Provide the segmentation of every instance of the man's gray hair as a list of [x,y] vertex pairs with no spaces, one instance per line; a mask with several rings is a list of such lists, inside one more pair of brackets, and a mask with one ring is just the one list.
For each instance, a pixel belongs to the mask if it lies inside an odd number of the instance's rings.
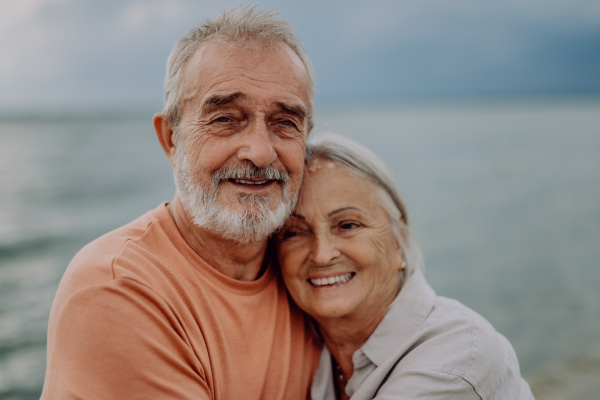
[[310,140],[307,144],[305,160],[308,167],[311,162],[319,159],[330,160],[371,182],[377,190],[382,205],[390,217],[392,228],[402,248],[406,267],[403,279],[408,279],[416,270],[422,269],[423,261],[420,246],[410,231],[408,224],[408,218],[407,211],[392,173],[384,162],[370,150],[356,142],[338,135],[326,134]]
[[233,9],[227,8],[219,15],[213,19],[207,19],[199,26],[190,30],[188,34],[177,41],[168,59],[165,81],[165,103],[163,111],[166,119],[175,127],[179,124],[181,117],[182,73],[190,57],[201,44],[210,40],[222,40],[228,43],[237,44],[245,44],[249,41],[254,41],[254,47],[258,50],[284,44],[291,48],[300,59],[305,68],[309,83],[309,123],[311,119],[313,106],[312,102],[314,90],[314,72],[313,67],[295,31],[289,22],[280,19],[277,12],[273,10],[262,11],[258,10],[256,5],[240,6]]

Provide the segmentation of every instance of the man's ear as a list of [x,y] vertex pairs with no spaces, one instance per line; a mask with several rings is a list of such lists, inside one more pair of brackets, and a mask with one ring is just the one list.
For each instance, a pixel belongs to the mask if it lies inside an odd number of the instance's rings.
[[309,118],[307,129],[307,139],[310,134],[314,126],[314,123],[311,118],[310,120]]
[[174,166],[173,161],[176,150],[176,145],[174,141],[174,133],[172,124],[165,117],[163,113],[156,113],[153,118],[153,124],[159,141],[162,147],[164,152],[172,166]]

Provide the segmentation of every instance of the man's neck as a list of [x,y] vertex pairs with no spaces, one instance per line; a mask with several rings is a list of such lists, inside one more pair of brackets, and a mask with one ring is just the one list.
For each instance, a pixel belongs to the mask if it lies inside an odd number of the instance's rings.
[[263,271],[263,262],[267,246],[267,239],[259,242],[243,244],[224,238],[218,234],[198,227],[193,224],[191,218],[183,206],[177,194],[173,201],[167,207],[180,233],[188,244],[202,259],[219,272],[231,278],[242,281],[252,281],[257,279]]

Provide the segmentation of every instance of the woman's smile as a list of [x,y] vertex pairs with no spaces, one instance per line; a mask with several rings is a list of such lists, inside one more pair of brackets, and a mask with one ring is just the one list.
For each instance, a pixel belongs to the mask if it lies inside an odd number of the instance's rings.
[[409,229],[406,210],[391,174],[380,159],[358,144],[335,136],[309,143],[299,200],[289,220],[276,236],[278,258],[284,282],[294,302],[316,322],[314,333],[324,346],[311,391],[312,398],[334,398],[338,400],[385,398],[454,399],[533,400],[526,382],[521,379],[514,351],[486,320],[457,301],[437,296],[419,270],[421,255]]
[[312,285],[316,287],[326,287],[337,286],[341,284],[345,284],[353,278],[355,274],[353,271],[348,273],[325,276],[321,277],[317,276],[309,278],[307,281]]
[[318,167],[307,166],[298,204],[289,221],[277,236],[279,258],[282,268],[282,275],[291,295],[298,305],[320,322],[329,319],[347,318],[351,320],[361,318],[375,309],[384,311],[400,290],[401,280],[399,272],[402,268],[402,252],[391,227],[390,217],[380,203],[379,195],[372,183],[345,168],[323,160],[317,160]]

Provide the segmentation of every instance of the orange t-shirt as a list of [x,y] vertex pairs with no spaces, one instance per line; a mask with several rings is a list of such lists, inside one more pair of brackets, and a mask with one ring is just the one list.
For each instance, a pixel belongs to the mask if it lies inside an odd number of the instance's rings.
[[104,399],[108,400],[159,399],[226,399],[306,399],[320,351],[313,341],[302,314],[288,299],[284,286],[270,267],[257,281],[243,282],[229,278],[209,266],[184,241],[166,207],[162,205],[136,220],[90,243],[77,254],[66,271],[53,304],[49,322],[47,371],[42,399]]

